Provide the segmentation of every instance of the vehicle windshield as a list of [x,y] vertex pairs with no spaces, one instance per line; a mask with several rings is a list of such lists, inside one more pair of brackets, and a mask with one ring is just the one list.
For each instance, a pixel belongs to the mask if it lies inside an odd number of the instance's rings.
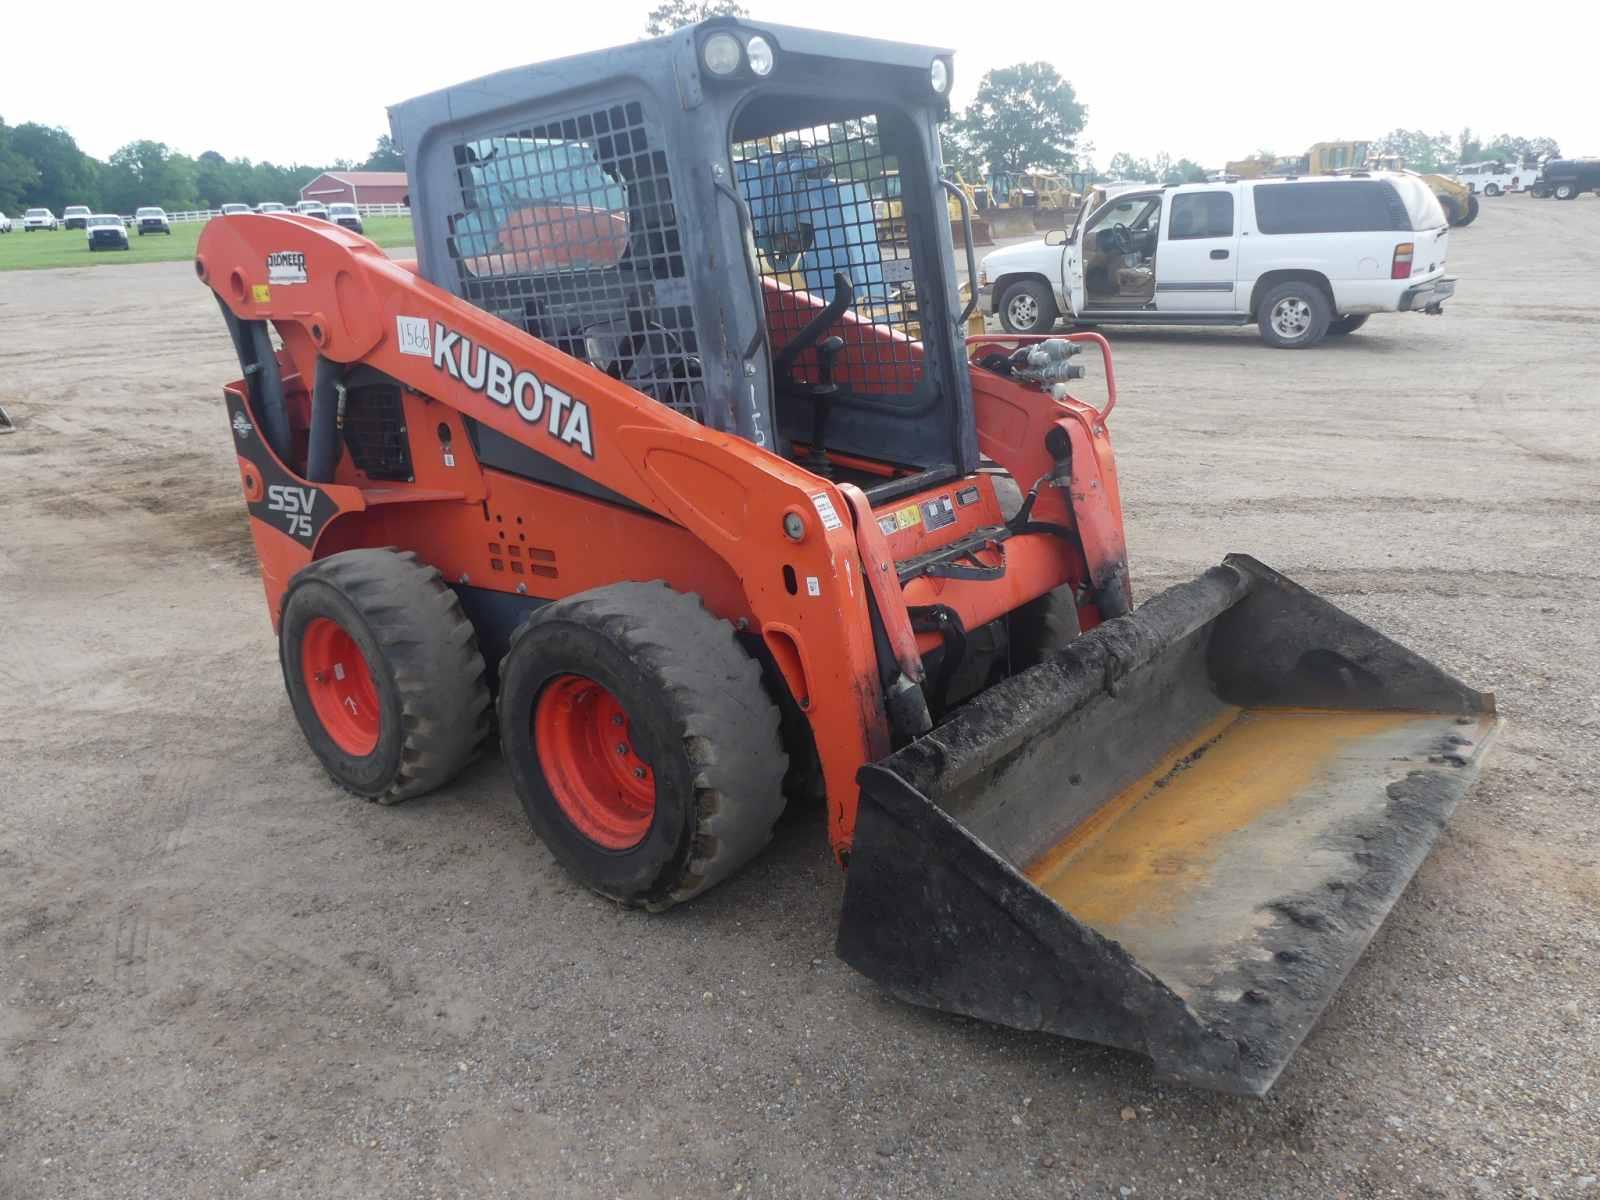
[[88,214],[90,209],[86,206],[69,206],[63,211],[67,214],[77,215],[80,214]]
[[40,208],[27,209],[26,216],[33,217],[41,217],[50,215],[48,210]]
[[119,216],[101,214],[88,217],[88,228],[107,226],[122,227],[122,220]]
[[286,206],[280,203],[271,202],[264,202],[259,207],[259,211],[264,212],[271,212],[286,211]]
[[136,215],[141,217],[150,216],[165,216],[163,209],[156,207],[142,207],[136,210]]
[[329,212],[344,215],[352,215],[356,214],[356,206],[353,204],[334,204],[329,206]]

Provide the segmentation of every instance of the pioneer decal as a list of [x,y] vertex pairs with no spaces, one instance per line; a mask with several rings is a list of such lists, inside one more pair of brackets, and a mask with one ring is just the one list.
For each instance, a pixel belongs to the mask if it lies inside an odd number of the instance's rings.
[[432,365],[500,406],[513,408],[527,424],[544,427],[551,437],[581,450],[588,457],[594,457],[590,416],[587,403],[540,379],[531,371],[515,369],[509,361],[479,345],[474,345],[469,338],[436,322],[432,334]]
[[304,284],[308,279],[305,253],[298,251],[270,252],[267,256],[268,285],[281,285]]
[[238,439],[242,441],[248,437],[252,431],[252,425],[243,412],[239,411],[234,414],[231,424]]

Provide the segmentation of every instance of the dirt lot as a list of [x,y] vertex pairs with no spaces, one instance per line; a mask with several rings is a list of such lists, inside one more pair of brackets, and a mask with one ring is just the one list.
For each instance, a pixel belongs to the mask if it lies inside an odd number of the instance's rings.
[[1266,350],[1251,330],[1117,334],[1122,397],[1115,419],[1136,583],[1143,595],[1244,549],[1498,695],[1508,724],[1473,794],[1269,1099],[1244,1102],[1157,1084],[1137,1057],[912,1009],[886,999],[830,953],[843,880],[826,853],[819,813],[787,817],[774,847],[732,883],[664,918],[623,912],[572,885],[530,834],[499,762],[484,762],[440,796],[388,810],[337,793],[304,747],[287,705],[251,554],[219,392],[235,371],[214,303],[183,264],[0,274],[0,398],[20,424],[0,453],[0,1197],[525,1196],[1600,1197],[1600,769],[1600,200],[1560,204],[1507,196],[1451,240],[1461,294],[1442,318],[1378,317],[1353,337],[1304,354]]

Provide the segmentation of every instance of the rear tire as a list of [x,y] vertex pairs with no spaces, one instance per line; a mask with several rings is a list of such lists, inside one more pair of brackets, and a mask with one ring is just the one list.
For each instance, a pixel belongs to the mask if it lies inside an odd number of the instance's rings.
[[1331,307],[1327,294],[1316,283],[1306,280],[1292,280],[1274,287],[1262,300],[1258,312],[1258,323],[1264,342],[1275,348],[1302,349],[1317,345],[1326,334],[1332,317]]
[[1328,336],[1345,336],[1359,329],[1368,321],[1370,314],[1352,314],[1338,317],[1330,322],[1327,331]]
[[1447,219],[1447,224],[1451,227],[1457,227],[1464,223],[1465,210],[1457,197],[1446,195],[1438,198]]
[[1052,291],[1048,285],[1037,280],[1019,280],[1007,286],[1000,299],[999,312],[1002,327],[1009,332],[1019,334],[1043,334],[1051,331],[1059,315]]
[[383,549],[345,551],[309,565],[296,574],[286,593],[280,625],[280,659],[291,703],[308,742],[335,781],[353,793],[387,805],[418,796],[446,784],[478,754],[491,729],[490,700],[474,627],[438,571],[417,561],[415,555]]
[[1556,199],[1563,200],[1568,200],[1575,199],[1578,194],[1578,190],[1575,184],[1564,182],[1555,185],[1553,193]]
[[696,896],[733,873],[766,845],[785,804],[783,789],[787,760],[780,739],[780,712],[763,688],[761,667],[739,644],[732,625],[707,613],[697,596],[675,592],[662,583],[618,583],[548,604],[530,616],[516,632],[500,671],[499,722],[502,752],[533,829],[562,865],[585,886],[624,905],[659,911]]
[[1463,226],[1469,225],[1478,218],[1480,210],[1480,202],[1476,194],[1468,195],[1466,214],[1464,219],[1459,223]]

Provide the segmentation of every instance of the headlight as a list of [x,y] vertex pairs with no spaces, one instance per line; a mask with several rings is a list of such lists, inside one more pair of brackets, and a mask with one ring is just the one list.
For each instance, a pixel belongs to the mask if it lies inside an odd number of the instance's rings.
[[767,40],[759,35],[750,38],[745,47],[750,69],[755,75],[764,77],[770,73],[774,64],[773,50]]
[[930,66],[930,82],[933,89],[936,93],[943,95],[947,92],[950,81],[950,74],[948,64],[941,58],[936,58]]
[[738,39],[728,32],[718,32],[709,37],[704,44],[702,50],[703,61],[708,71],[715,75],[726,76],[735,72],[739,67],[741,60],[741,49]]

